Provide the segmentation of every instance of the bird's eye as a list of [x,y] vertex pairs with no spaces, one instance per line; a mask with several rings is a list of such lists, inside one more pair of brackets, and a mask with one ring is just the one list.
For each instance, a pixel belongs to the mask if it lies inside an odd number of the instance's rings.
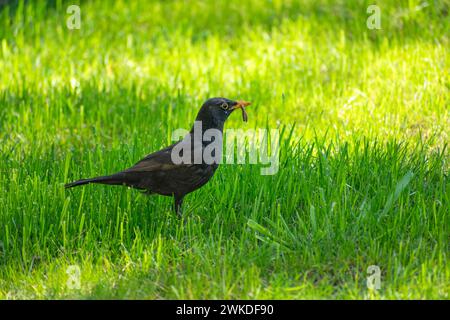
[[225,102],[224,101],[221,105],[221,108],[225,110],[228,110],[229,107],[227,103]]

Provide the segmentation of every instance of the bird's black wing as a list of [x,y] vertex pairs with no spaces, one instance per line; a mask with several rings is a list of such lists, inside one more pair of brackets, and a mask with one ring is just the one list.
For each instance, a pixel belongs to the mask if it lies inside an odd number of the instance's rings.
[[154,153],[148,155],[133,166],[123,171],[124,172],[150,172],[162,170],[167,170],[176,169],[177,167],[186,166],[185,164],[174,164],[172,160],[171,155],[174,145],[173,145]]
[[173,193],[184,194],[190,192],[207,182],[214,172],[215,167],[201,164],[195,164],[187,163],[177,164],[172,161],[171,155],[174,145],[154,153],[150,154],[130,168],[122,171],[131,179],[140,181],[134,186],[163,194],[175,194]]

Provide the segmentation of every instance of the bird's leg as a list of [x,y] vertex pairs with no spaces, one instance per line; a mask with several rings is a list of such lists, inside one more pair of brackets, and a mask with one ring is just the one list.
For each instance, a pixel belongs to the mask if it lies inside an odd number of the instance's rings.
[[182,215],[182,204],[184,196],[176,195],[174,195],[174,209],[177,214],[181,217]]

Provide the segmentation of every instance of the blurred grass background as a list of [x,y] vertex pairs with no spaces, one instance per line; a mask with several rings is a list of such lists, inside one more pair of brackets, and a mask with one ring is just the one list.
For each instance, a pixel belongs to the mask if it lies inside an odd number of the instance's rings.
[[[382,30],[369,30],[366,25],[368,1],[289,1],[81,1],[81,30],[69,30],[66,25],[68,1],[9,1],[0,5],[0,298],[438,298],[448,298],[450,269],[447,265],[449,212],[448,149],[450,120],[449,1],[379,1]],[[201,103],[212,95],[252,101],[247,125],[236,115],[227,124],[227,128],[284,128],[280,173],[271,177],[259,175],[259,166],[223,166],[209,185],[186,198],[186,214],[183,222],[172,215],[170,199],[159,197],[146,198],[132,190],[92,186],[66,193],[62,183],[82,177],[110,173],[135,163],[144,155],[168,144],[174,128],[189,128]],[[375,263],[383,272],[382,289],[373,293],[365,288],[366,268]],[[66,286],[68,265],[79,265],[82,271],[82,288],[72,291]]]

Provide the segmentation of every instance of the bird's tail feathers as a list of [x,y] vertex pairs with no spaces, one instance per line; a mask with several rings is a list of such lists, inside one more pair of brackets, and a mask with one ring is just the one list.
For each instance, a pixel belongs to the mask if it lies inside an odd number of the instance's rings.
[[127,184],[123,173],[119,173],[107,176],[103,176],[85,179],[81,179],[71,183],[65,184],[65,188],[70,188],[87,184],[92,183],[102,184],[113,185],[120,185]]

